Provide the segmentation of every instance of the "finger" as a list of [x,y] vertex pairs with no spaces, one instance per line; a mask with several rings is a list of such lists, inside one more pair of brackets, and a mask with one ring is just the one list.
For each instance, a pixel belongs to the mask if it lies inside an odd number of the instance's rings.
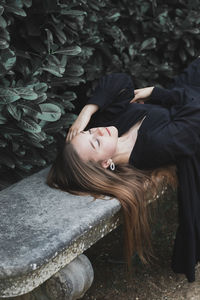
[[134,92],[135,95],[144,90],[144,88],[140,88],[142,89],[135,89]]
[[137,93],[133,99],[131,99],[130,103],[132,103],[137,102],[137,101],[139,97],[139,95]]
[[73,130],[71,138],[72,140],[77,134],[77,130]]
[[142,89],[135,89],[134,92],[134,94],[136,94]]
[[72,135],[73,130],[71,128],[68,133],[67,140],[69,143],[71,141]]
[[72,130],[70,134],[70,142],[72,140],[75,135],[74,130]]
[[66,141],[69,141],[70,137],[70,128],[67,134]]
[[136,99],[134,98],[129,102],[131,103],[135,103],[136,101]]
[[71,136],[71,140],[81,131],[77,129],[74,129],[72,132]]

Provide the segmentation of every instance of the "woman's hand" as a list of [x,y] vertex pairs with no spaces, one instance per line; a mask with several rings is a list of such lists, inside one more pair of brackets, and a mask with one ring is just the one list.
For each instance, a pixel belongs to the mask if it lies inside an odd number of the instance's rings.
[[154,88],[155,87],[145,87],[147,88],[136,89],[134,92],[135,96],[134,97],[130,102],[131,103],[141,103],[145,104],[143,103],[148,100]]
[[94,104],[89,104],[85,106],[84,106],[79,115],[75,121],[70,128],[67,135],[66,140],[67,141],[71,141],[77,134],[85,129],[88,124],[90,120],[92,115],[98,110],[98,106]]

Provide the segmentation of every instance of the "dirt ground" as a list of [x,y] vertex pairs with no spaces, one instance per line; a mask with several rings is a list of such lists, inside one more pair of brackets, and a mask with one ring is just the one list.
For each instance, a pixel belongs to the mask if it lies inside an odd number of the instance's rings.
[[168,299],[171,300],[180,300],[184,299],[191,300],[200,300],[200,267],[197,265],[196,274],[196,281],[193,283],[188,283],[184,275],[178,274],[174,274],[170,267],[172,248],[177,226],[177,210],[175,197],[159,201],[155,209],[154,223],[152,227],[153,235],[153,240],[154,254],[156,258],[152,261],[150,265],[143,265],[136,256],[133,260],[131,277],[127,275],[125,264],[123,257],[123,229],[119,228],[102,239],[85,253],[88,257],[93,265],[95,278],[91,287],[82,299],[87,300],[160,300]]

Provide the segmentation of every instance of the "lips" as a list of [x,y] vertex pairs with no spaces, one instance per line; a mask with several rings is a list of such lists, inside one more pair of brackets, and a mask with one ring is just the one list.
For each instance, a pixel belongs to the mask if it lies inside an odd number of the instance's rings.
[[111,135],[110,131],[106,126],[105,130],[106,129],[110,137]]

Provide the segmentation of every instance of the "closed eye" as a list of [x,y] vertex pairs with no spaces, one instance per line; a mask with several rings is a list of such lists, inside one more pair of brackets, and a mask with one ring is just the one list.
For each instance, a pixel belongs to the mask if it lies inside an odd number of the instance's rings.
[[[98,146],[99,147],[100,147],[100,143],[99,139],[94,140],[97,142]],[[94,149],[96,149],[96,148],[92,142],[91,144]],[[89,130],[88,130],[90,134],[92,133],[90,128]]]
[[100,142],[97,138],[96,140],[98,144],[98,146],[100,146]]

